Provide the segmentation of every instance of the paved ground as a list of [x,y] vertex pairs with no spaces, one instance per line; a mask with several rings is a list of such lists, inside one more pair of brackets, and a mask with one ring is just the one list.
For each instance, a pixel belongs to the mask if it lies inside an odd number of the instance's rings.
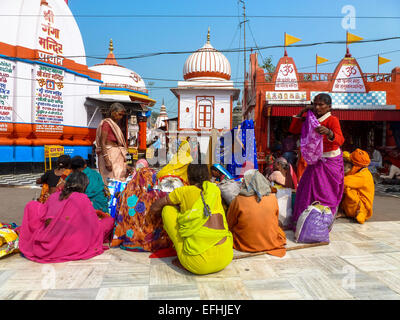
[[[134,253],[115,248],[89,260],[55,264],[41,264],[32,262],[17,254],[0,259],[0,300],[17,299],[145,299],[189,299],[218,300],[309,299],[313,300],[324,299],[389,299],[400,300],[400,198],[394,195],[376,195],[373,218],[362,226],[345,219],[336,220],[330,235],[331,243],[327,246],[288,251],[285,257],[279,258],[266,255],[234,260],[226,269],[218,273],[204,276],[197,276],[175,267],[171,262],[172,258],[150,259],[148,253]],[[38,196],[40,189],[28,188],[2,188],[0,190],[0,221],[21,223],[25,203]],[[287,232],[288,248],[298,246],[293,240],[293,232]],[[236,257],[242,253],[235,252]]]

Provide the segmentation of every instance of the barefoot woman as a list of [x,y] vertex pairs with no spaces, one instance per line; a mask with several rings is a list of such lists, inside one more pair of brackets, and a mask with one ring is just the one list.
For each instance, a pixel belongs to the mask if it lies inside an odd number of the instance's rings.
[[[231,261],[233,257],[233,244],[232,235],[229,230],[222,205],[220,192],[218,187],[209,181],[209,173],[207,165],[201,164],[190,164],[187,169],[189,184],[191,185],[182,187],[176,189],[167,196],[156,201],[150,209],[155,212],[162,212],[164,228],[167,232],[175,247],[180,264],[187,270],[196,274],[207,274],[217,272],[225,268]],[[176,206],[180,206],[179,210]]]

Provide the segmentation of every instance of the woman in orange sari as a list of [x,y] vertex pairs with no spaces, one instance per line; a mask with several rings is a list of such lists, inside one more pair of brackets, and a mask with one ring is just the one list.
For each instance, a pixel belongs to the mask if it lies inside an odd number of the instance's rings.
[[351,169],[344,178],[344,194],[341,206],[346,216],[356,219],[358,223],[362,224],[367,220],[372,217],[373,211],[373,204],[375,188],[374,181],[371,173],[368,168],[370,161],[368,153],[360,149],[357,149],[349,155],[352,165]]
[[62,190],[65,183],[67,176],[73,171],[70,169],[71,165],[71,157],[67,155],[61,155],[57,160],[56,164],[56,168],[52,170],[46,171],[46,173],[36,180],[36,184],[42,184],[41,194],[38,200],[39,202],[44,203],[46,202],[48,198],[51,194]]
[[96,152],[98,156],[98,168],[105,184],[107,184],[107,178],[109,178],[121,181],[125,181],[126,179],[127,164],[126,163],[127,145],[122,131],[118,125],[118,123],[124,116],[126,112],[125,107],[119,103],[113,103],[110,108],[110,117],[103,119],[96,131]]

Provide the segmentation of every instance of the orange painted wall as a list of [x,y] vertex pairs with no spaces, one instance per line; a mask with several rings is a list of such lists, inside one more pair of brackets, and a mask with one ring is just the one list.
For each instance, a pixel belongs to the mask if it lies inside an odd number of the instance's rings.
[[[266,91],[275,91],[275,86],[274,79],[270,82],[266,82],[264,69],[258,66],[257,55],[251,53],[250,58],[253,63],[252,68],[254,68],[254,80],[256,88],[256,103],[254,107],[254,118],[256,130],[255,134],[256,138],[258,152],[267,150],[267,144],[268,120],[264,112],[264,106],[266,105],[265,94]],[[386,91],[386,105],[395,105],[396,109],[400,109],[400,67],[397,67],[392,70],[392,82],[365,82],[366,90],[368,91]],[[307,99],[310,100],[310,92],[315,91],[321,91],[330,92],[332,84],[330,81],[298,81],[298,91],[307,91]],[[243,109],[244,116],[250,112],[253,107],[251,107],[247,110]],[[251,90],[251,86],[249,86],[249,91]],[[388,140],[388,145],[391,143]]]
[[[96,129],[92,129],[79,127],[63,126],[62,132],[55,133],[51,132],[37,132],[36,128],[37,124],[23,123],[12,123],[0,122],[0,145],[23,145],[27,146],[34,145],[56,144],[67,145],[85,146],[92,145],[95,139]],[[37,50],[30,49],[25,47],[15,46],[0,42],[0,54],[8,57],[24,59],[37,61],[38,55]],[[91,77],[93,79],[101,80],[101,73],[89,70],[87,65],[79,64],[69,58],[64,58],[62,67],[75,72]]]

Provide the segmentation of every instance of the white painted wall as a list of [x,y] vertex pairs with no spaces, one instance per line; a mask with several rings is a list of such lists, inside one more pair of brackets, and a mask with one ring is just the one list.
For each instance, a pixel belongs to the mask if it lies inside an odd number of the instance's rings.
[[[197,124],[195,123],[196,115],[196,97],[201,96],[208,96],[214,97],[214,109],[213,113],[214,127],[216,129],[230,129],[230,125],[232,109],[230,103],[232,92],[228,90],[206,90],[180,89],[179,114],[179,129],[197,129]],[[186,112],[186,108],[189,108],[189,112]],[[223,114],[221,111],[222,107],[224,110]]]

